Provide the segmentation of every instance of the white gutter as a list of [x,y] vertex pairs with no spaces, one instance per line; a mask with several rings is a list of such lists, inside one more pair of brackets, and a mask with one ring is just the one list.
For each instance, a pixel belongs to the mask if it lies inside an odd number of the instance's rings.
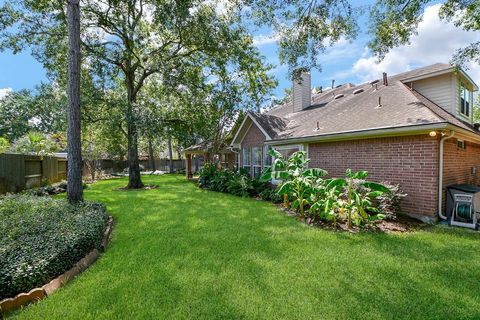
[[452,130],[449,135],[442,137],[440,141],[439,150],[439,163],[438,184],[438,214],[441,219],[445,220],[448,218],[442,213],[443,201],[443,159],[444,141],[448,139],[453,138],[455,134],[455,130]]
[[309,143],[329,141],[336,141],[356,139],[363,139],[371,137],[393,136],[404,135],[410,135],[427,133],[434,130],[445,130],[450,125],[446,122],[440,122],[438,123],[417,125],[411,126],[388,127],[384,127],[362,130],[356,130],[308,136],[267,141],[264,143],[267,145],[283,145],[290,144]]

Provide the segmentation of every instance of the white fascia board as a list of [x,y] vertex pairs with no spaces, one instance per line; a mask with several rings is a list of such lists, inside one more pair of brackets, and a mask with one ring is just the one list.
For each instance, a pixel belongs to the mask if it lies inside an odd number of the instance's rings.
[[242,130],[243,127],[248,118],[248,114],[243,120],[234,137],[231,144],[232,146],[236,145],[240,145],[240,143],[235,143],[236,140],[238,136]]
[[[272,140],[270,136],[268,134],[260,125],[250,113],[247,113],[247,114],[235,135],[232,141],[231,146],[237,145],[241,145],[241,142],[236,143],[236,141],[245,124],[247,119],[250,119],[260,130],[265,137],[267,141]],[[245,134],[247,133],[251,126],[251,123],[249,127],[245,132]],[[242,139],[243,141],[243,136]]]
[[267,141],[266,144],[271,145],[282,145],[304,143],[309,143],[331,141],[339,141],[371,138],[406,135],[411,135],[427,133],[433,130],[440,130],[447,129],[450,125],[446,122],[441,122],[433,124],[412,126],[382,128],[378,128],[360,131],[348,131],[329,134],[295,138],[280,140]]
[[401,82],[409,82],[416,81],[441,75],[451,73],[453,72],[455,68],[454,67],[450,67],[445,69],[424,74],[407,78],[401,79]]
[[[445,74],[452,73],[455,71],[455,67],[452,66],[452,67],[422,75],[403,79],[400,81],[404,83],[407,82],[411,82],[429,78],[442,75]],[[473,91],[478,91],[479,89],[477,85],[473,80],[463,69],[459,68],[458,71],[459,69],[460,74],[464,77],[473,85],[475,90]]]

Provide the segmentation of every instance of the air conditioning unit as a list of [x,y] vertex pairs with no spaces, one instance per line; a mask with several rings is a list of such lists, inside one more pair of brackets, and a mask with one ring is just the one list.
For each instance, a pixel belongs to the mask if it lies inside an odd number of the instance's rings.
[[461,184],[463,185],[453,185],[447,187],[446,207],[446,211],[449,223],[451,225],[475,229],[477,228],[478,215],[480,211],[480,186]]

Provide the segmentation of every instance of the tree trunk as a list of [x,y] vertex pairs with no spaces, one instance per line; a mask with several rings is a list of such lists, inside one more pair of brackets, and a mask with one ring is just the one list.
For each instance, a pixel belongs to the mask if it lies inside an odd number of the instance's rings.
[[138,153],[138,134],[136,125],[133,123],[129,123],[127,126],[128,153],[129,175],[129,182],[127,188],[130,189],[138,189],[143,188],[144,185],[141,180],[139,160]]
[[155,163],[154,152],[153,144],[151,139],[149,139],[148,142],[149,152],[150,168],[153,172],[156,171],[156,167]]
[[68,33],[68,122],[67,139],[68,143],[67,156],[68,164],[67,183],[67,197],[69,202],[73,203],[83,201],[82,172],[81,137],[80,91],[80,76],[81,64],[80,41],[80,9],[79,0],[69,0],[67,5]]
[[128,100],[126,113],[127,131],[127,140],[128,144],[127,147],[128,151],[127,151],[129,170],[129,182],[127,186],[128,189],[140,189],[144,187],[144,185],[141,180],[139,160],[138,153],[138,132],[133,108],[136,101],[136,97],[133,93],[134,89],[134,85],[133,81],[134,75],[130,76],[127,76],[126,82],[127,90],[127,98]]
[[173,173],[174,169],[173,162],[173,158],[172,143],[172,139],[170,138],[168,139],[169,157],[169,172],[172,173]]

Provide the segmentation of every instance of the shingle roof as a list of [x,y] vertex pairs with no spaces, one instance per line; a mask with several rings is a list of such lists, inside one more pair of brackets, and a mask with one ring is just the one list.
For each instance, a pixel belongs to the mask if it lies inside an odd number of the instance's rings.
[[278,135],[278,133],[284,131],[287,126],[287,122],[283,118],[272,115],[265,113],[256,113],[252,112],[250,113],[253,117],[272,139],[275,139]]
[[412,78],[420,77],[433,73],[449,70],[453,70],[454,68],[452,65],[443,63],[438,63],[409,71],[394,75],[391,78],[394,80],[404,80]]
[[[266,113],[252,113],[252,115],[273,140],[308,137],[320,135],[388,128],[402,127],[426,124],[450,123],[467,130],[474,131],[472,126],[458,119],[440,107],[417,92],[411,90],[399,80],[420,76],[454,67],[447,64],[436,64],[389,77],[389,86],[384,86],[380,81],[376,86],[369,83],[356,86],[345,85],[312,96],[312,105],[301,111],[293,112],[292,102],[274,108]],[[353,95],[360,88],[362,92]]]

